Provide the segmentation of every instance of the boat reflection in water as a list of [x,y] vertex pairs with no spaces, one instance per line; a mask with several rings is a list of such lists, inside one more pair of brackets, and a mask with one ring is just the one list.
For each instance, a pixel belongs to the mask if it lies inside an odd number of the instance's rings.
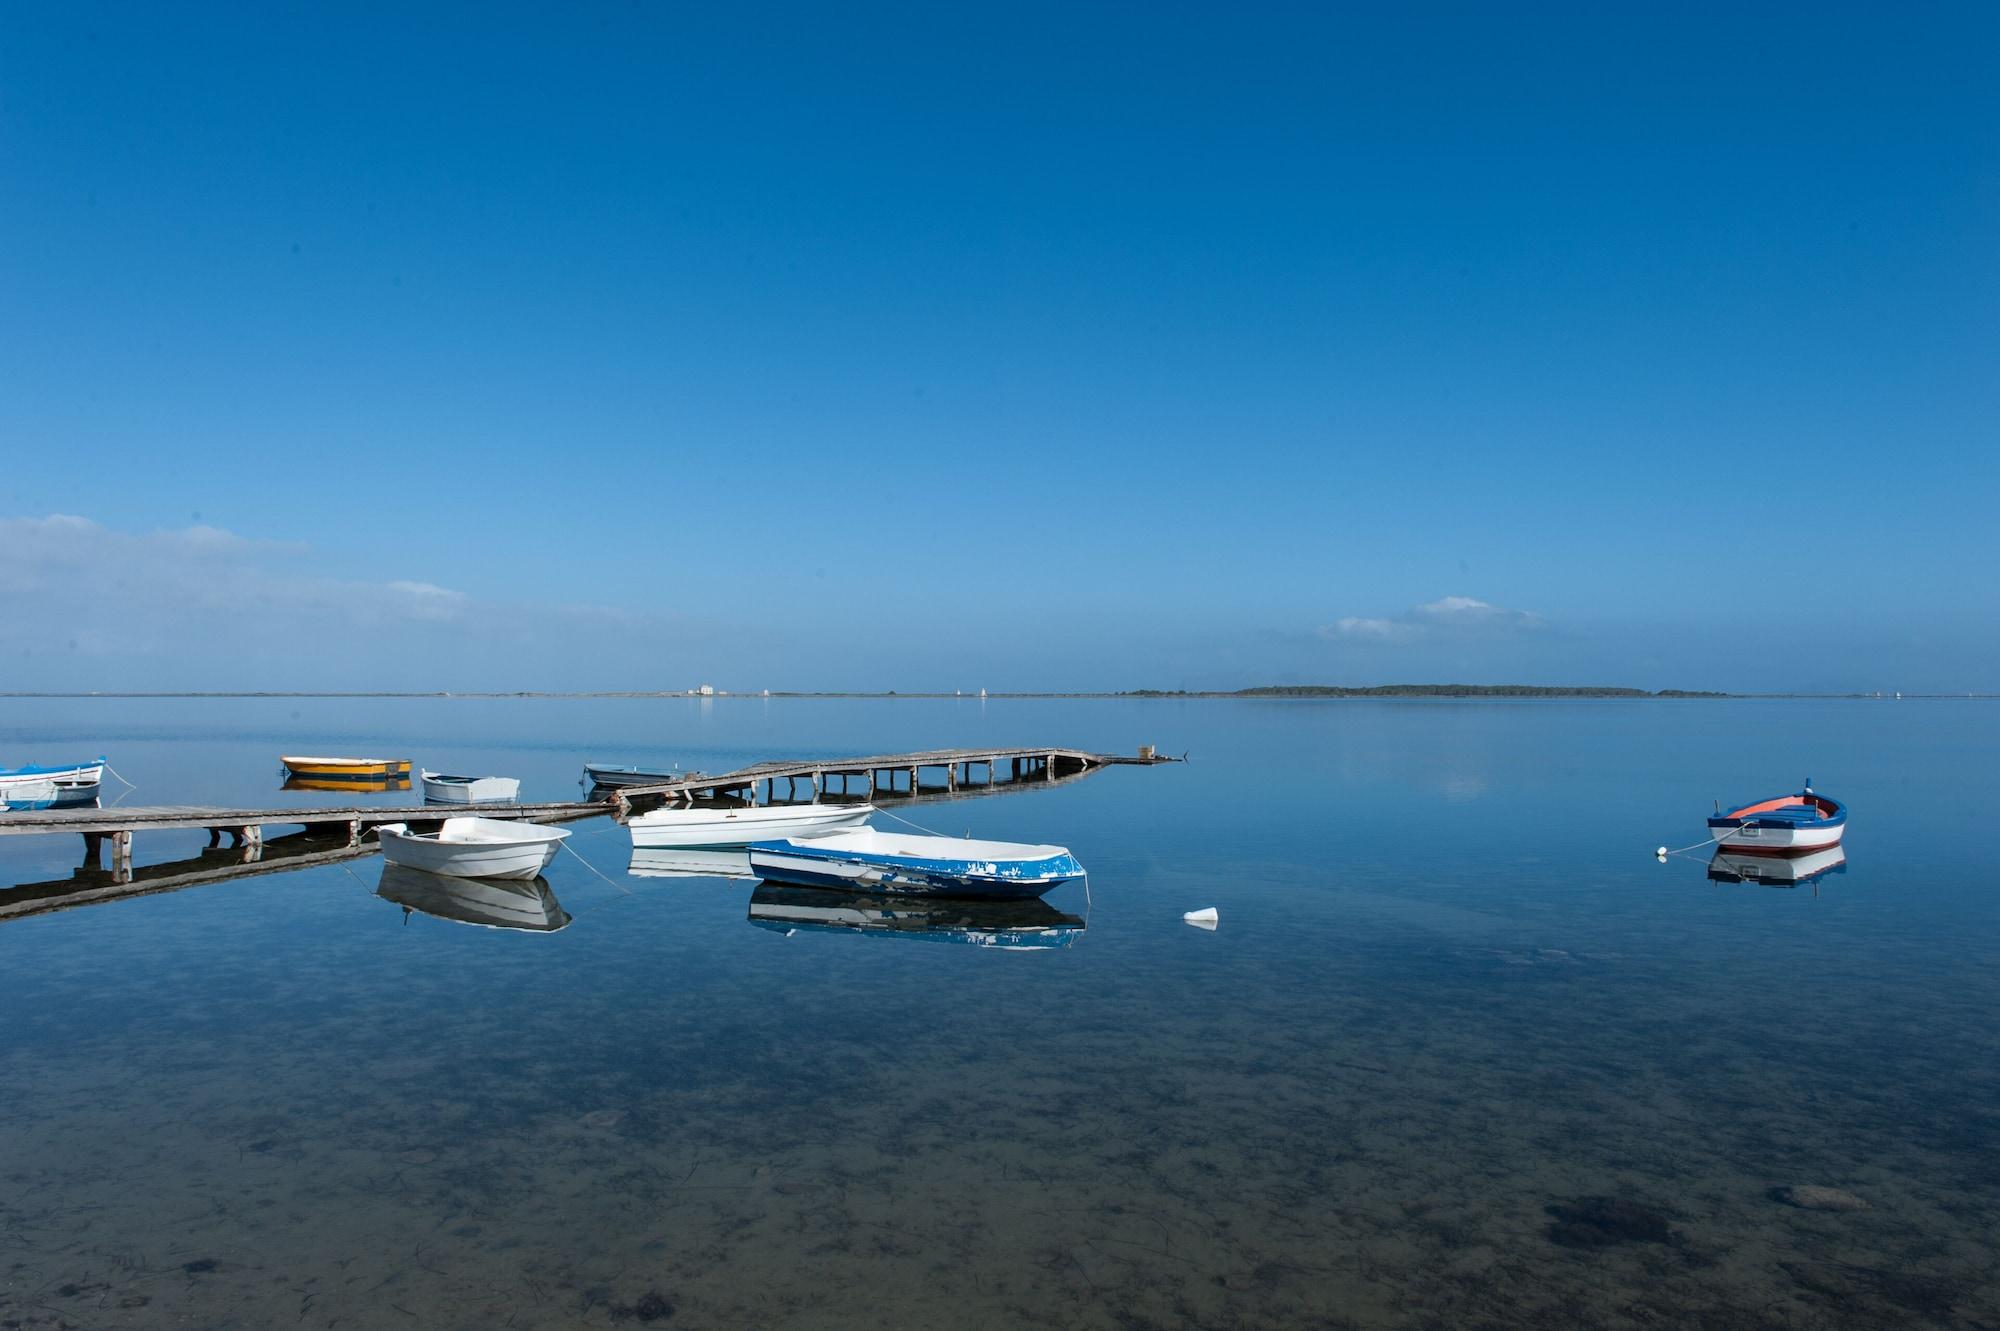
[[572,918],[559,904],[545,879],[511,880],[450,877],[404,866],[385,864],[376,895],[404,907],[406,913],[414,910],[440,919],[486,927],[548,933],[563,929]]
[[1844,847],[1837,845],[1802,855],[1788,856],[1736,852],[1719,848],[1709,863],[1707,877],[1713,881],[1727,883],[1753,883],[1766,886],[1790,888],[1817,881],[1829,875],[1846,871],[1846,856]]
[[700,850],[676,848],[640,848],[633,851],[628,871],[631,875],[645,877],[698,877],[744,879],[755,877],[750,868],[748,852],[744,850]]
[[895,897],[761,882],[750,897],[748,919],[757,926],[787,934],[803,929],[973,945],[1004,950],[1037,950],[1069,947],[1086,930],[1085,919],[1062,912],[1038,898],[996,901],[925,897]]
[[295,776],[288,776],[282,784],[282,789],[288,791],[331,791],[349,793],[410,791],[413,782],[406,776],[376,780],[337,780]]

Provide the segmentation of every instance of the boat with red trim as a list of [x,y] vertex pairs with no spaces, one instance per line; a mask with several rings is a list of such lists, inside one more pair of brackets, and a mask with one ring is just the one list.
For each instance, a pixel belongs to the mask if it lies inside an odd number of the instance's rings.
[[1707,820],[1711,838],[1721,847],[1738,852],[1774,854],[1799,854],[1840,844],[1848,818],[1845,804],[1815,792],[1808,780],[1801,792],[1757,801],[1718,812]]

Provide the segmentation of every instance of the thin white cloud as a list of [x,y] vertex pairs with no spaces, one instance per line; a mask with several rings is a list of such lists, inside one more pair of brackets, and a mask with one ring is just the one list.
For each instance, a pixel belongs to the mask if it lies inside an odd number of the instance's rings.
[[1348,616],[1340,619],[1326,630],[1329,636],[1390,642],[1406,640],[1419,630],[1414,624],[1387,619]]
[[464,612],[470,600],[465,593],[428,583],[398,580],[388,583],[386,589],[390,598],[387,605],[415,619],[440,620],[458,619]]
[[1546,620],[1532,612],[1502,608],[1472,597],[1460,596],[1448,596],[1416,608],[1414,613],[1436,624],[1475,625],[1527,630],[1546,626]]
[[296,543],[259,540],[209,525],[145,532],[124,531],[72,514],[34,517],[0,518],[0,688],[149,687],[168,680],[200,687],[283,687],[367,679],[369,686],[452,685],[480,671],[505,680],[572,649],[579,622],[617,624],[620,636],[608,652],[655,660],[685,637],[685,626],[671,614],[580,605],[503,604],[414,578],[355,579],[338,556]]
[[1319,630],[1319,636],[1329,639],[1384,644],[1402,644],[1467,635],[1530,632],[1546,628],[1548,621],[1533,612],[1503,608],[1473,597],[1452,595],[1417,606],[1395,617],[1344,616]]

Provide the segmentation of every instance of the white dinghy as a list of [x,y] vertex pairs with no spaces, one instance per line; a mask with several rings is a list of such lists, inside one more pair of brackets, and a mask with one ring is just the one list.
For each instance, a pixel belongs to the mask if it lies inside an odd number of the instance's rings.
[[425,800],[432,803],[457,803],[512,802],[518,797],[520,782],[517,778],[487,776],[478,777],[442,774],[424,770],[419,773]]
[[753,842],[801,836],[864,825],[876,809],[866,803],[846,805],[813,805],[746,807],[685,807],[656,809],[630,818],[629,825],[635,849],[673,848],[686,849],[742,849]]
[[568,830],[473,816],[448,817],[436,833],[412,833],[405,823],[383,824],[376,829],[385,862],[453,877],[517,879],[535,879],[558,852],[561,842],[571,835]]

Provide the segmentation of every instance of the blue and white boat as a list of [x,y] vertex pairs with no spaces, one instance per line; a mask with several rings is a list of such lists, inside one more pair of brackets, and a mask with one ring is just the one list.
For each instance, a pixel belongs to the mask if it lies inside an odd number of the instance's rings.
[[0,809],[38,809],[69,807],[91,803],[98,797],[106,759],[100,756],[91,761],[65,765],[28,765],[0,769]]
[[1065,847],[889,833],[865,827],[817,835],[756,842],[748,847],[752,871],[765,880],[848,891],[943,896],[991,900],[1033,899],[1084,876],[1083,867]]
[[1799,854],[1836,845],[1842,839],[1847,819],[1847,808],[1839,801],[1814,793],[1809,778],[1801,792],[1757,801],[1718,812],[1707,820],[1711,837],[1720,847],[1733,851],[1773,854]]

